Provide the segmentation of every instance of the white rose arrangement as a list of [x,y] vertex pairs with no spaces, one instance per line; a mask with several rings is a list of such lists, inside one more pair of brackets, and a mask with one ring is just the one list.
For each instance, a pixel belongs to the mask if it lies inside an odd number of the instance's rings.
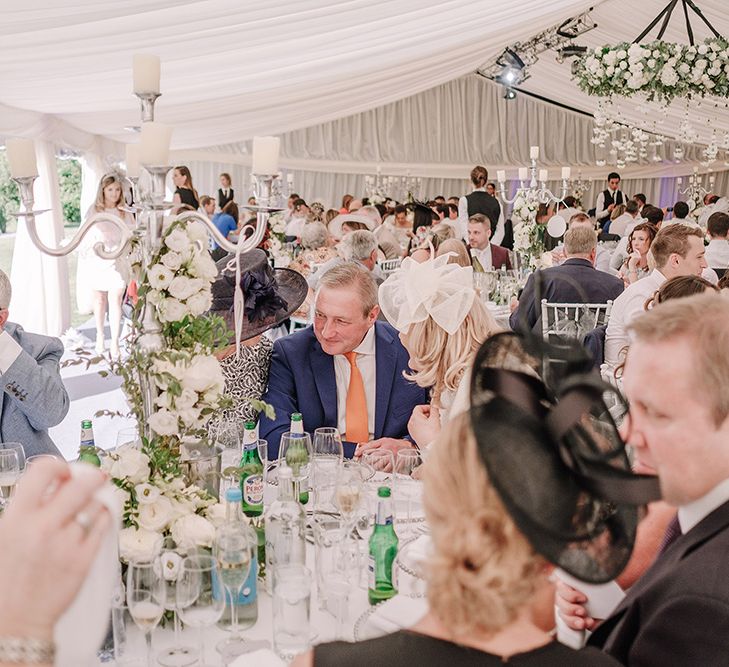
[[543,231],[541,234],[536,219],[537,203],[518,194],[513,204],[512,217],[514,240],[514,251],[523,256],[531,267],[537,266],[544,252]]

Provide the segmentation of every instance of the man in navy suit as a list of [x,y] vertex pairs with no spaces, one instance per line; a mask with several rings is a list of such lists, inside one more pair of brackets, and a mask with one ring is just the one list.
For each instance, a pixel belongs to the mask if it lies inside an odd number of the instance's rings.
[[478,213],[471,216],[468,221],[468,231],[469,253],[475,271],[483,270],[484,271],[504,269],[511,270],[512,268],[507,248],[490,243],[491,233],[491,226],[489,218],[485,215]]
[[[408,370],[409,356],[400,342],[397,331],[387,323],[378,321],[377,287],[371,273],[358,263],[347,262],[334,267],[322,275],[316,296],[314,326],[275,341],[267,391],[263,397],[276,411],[276,419],[261,418],[260,437],[269,442],[269,459],[277,458],[281,434],[289,429],[290,415],[296,411],[302,413],[305,430],[311,432],[320,427],[337,427],[345,441],[345,455],[353,456],[356,445],[366,443],[395,451],[413,445],[407,438],[407,424],[415,406],[427,403],[426,392],[402,376]],[[352,364],[356,364],[355,375],[358,386],[353,387]],[[358,398],[361,409],[356,415],[352,406]],[[355,417],[359,428],[354,428]]]
[[535,274],[530,275],[525,286],[517,307],[511,315],[510,324],[512,329],[541,331],[538,326],[541,310],[541,298],[551,303],[606,303],[617,298],[624,290],[623,282],[619,278],[598,270],[594,266],[597,249],[597,242],[595,230],[582,225],[573,225],[565,234],[564,240],[566,260],[562,265],[548,268],[538,272],[541,277],[539,302],[535,293]]

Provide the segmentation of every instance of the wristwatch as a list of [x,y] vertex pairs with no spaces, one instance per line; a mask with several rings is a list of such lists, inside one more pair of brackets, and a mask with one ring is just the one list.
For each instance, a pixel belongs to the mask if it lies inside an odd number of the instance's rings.
[[44,664],[53,664],[55,655],[55,646],[53,641],[40,639],[23,637],[0,637],[0,662],[11,663],[16,663],[21,665]]

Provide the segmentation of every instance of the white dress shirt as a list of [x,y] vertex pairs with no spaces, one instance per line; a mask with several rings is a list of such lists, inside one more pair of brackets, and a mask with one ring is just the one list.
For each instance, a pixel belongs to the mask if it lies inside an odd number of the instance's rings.
[[[358,347],[354,350],[357,354],[356,363],[361,373],[365,389],[365,394],[367,405],[369,438],[373,439],[375,424],[376,383],[376,344],[375,327],[372,325]],[[351,373],[350,364],[345,355],[334,355],[334,364],[336,381],[338,428],[341,434],[346,434],[346,402]]]
[[[604,191],[601,191],[597,198],[596,207],[596,219],[599,220],[603,219],[609,216],[611,212],[606,209],[605,202]],[[612,195],[614,203],[617,196],[620,191],[619,189],[614,191],[610,191]],[[625,195],[624,194],[622,198],[625,205],[626,201]]]
[[706,248],[705,253],[705,258],[709,267],[713,269],[724,269],[729,268],[729,242],[725,239],[712,239]]
[[652,273],[627,287],[624,292],[615,299],[607,326],[604,350],[605,363],[613,369],[620,364],[623,358],[621,352],[630,342],[628,331],[628,326],[636,317],[645,312],[644,307],[646,302],[665,281],[665,277],[658,269],[654,269]]
[[[460,236],[461,240],[468,241],[468,204],[466,196],[461,196],[459,200],[459,214],[458,221],[460,229]],[[500,206],[500,213],[494,233],[490,241],[498,246],[502,242],[505,234],[505,225],[504,206],[502,202],[499,202]],[[479,191],[486,192],[486,186],[479,188],[475,188],[473,192]]]
[[729,501],[729,479],[721,482],[704,496],[683,506],[679,507],[678,512],[678,519],[683,535],[688,532],[716,509],[728,501]]
[[471,248],[471,255],[476,257],[482,267],[484,271],[491,271],[493,267],[492,255],[491,248],[491,243],[485,249],[481,250],[475,248]]
[[[621,236],[627,236],[637,223],[633,215],[629,213],[624,213],[611,222],[609,233]],[[628,229],[630,226],[630,232]]]

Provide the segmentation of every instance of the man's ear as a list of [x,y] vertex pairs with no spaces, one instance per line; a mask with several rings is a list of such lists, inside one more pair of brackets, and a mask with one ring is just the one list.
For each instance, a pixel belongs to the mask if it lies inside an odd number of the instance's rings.
[[9,316],[9,310],[7,309],[0,309],[0,329],[2,329],[5,325],[8,320]]

